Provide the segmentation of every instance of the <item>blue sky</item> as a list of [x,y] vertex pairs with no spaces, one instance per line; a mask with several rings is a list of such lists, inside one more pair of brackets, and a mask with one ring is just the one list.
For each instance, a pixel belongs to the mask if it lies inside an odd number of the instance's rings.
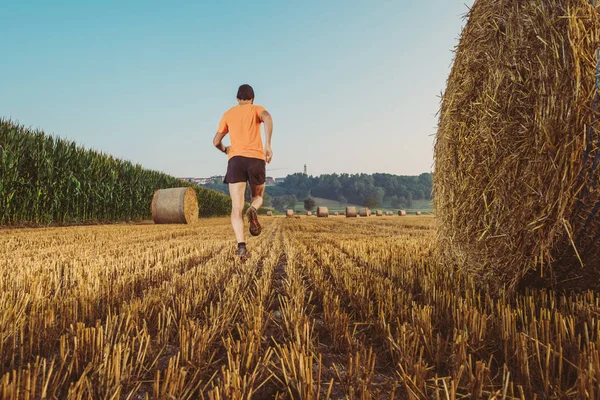
[[342,0],[308,1],[198,1],[192,2],[112,1],[0,2],[0,47],[3,51],[3,61],[0,65],[0,117],[10,118],[21,123],[172,175],[201,177],[224,174],[228,160],[210,144],[223,111],[234,105],[237,87],[244,82],[253,85],[257,103],[266,107],[274,117],[273,161],[268,167],[268,175],[281,176],[300,171],[306,163],[310,174],[341,172],[416,174],[432,170],[432,149],[440,97],[451,66],[452,53],[472,0],[417,1],[397,0]]

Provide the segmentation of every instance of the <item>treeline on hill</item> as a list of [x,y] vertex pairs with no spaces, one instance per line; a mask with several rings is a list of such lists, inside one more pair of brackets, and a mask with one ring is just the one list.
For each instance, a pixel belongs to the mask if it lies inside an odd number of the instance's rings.
[[228,197],[203,187],[187,183],[166,174],[145,169],[139,165],[79,146],[74,142],[49,136],[40,131],[33,131],[0,118],[0,225],[30,223],[36,224],[122,221],[147,219],[151,217],[151,203],[154,191],[158,189],[185,186],[192,186],[197,194],[201,216],[227,215],[230,211],[232,203]]
[[[281,211],[285,208],[293,208],[297,200],[302,200],[312,197],[318,197],[336,201],[342,204],[357,204],[372,208],[386,206],[393,208],[412,207],[413,200],[430,200],[432,188],[432,173],[424,173],[417,176],[402,176],[382,173],[368,174],[331,174],[316,176],[310,176],[298,173],[286,176],[285,181],[274,186],[266,186],[266,192],[265,205],[269,205]],[[227,186],[218,182],[206,187],[228,194]]]

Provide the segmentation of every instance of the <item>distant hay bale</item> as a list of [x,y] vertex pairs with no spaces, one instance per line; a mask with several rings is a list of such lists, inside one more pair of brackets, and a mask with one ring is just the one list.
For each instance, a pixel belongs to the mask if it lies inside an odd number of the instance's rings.
[[455,59],[443,98],[435,147],[435,171],[434,175],[435,211],[438,223],[438,247],[464,271],[498,291],[504,286],[512,290],[526,277],[564,289],[598,287],[600,280],[600,142],[597,68],[600,43],[600,23],[597,10],[590,0],[475,0],[456,52]]
[[407,214],[405,210],[399,210],[398,212],[398,216],[406,216]]
[[293,217],[294,215],[294,210],[289,209],[287,210],[286,211],[286,217]]
[[369,209],[367,208],[361,208],[359,212],[360,217],[367,217],[371,215],[371,213]]
[[376,216],[381,217],[379,216],[383,216],[383,211],[381,210],[376,210]]
[[154,192],[151,207],[152,217],[155,224],[190,224],[198,220],[199,208],[196,193],[191,187],[181,187],[179,188],[161,189]]
[[334,215],[335,216],[339,216],[339,212],[335,212]]
[[416,210],[415,215],[419,216],[423,214],[421,213],[423,212],[417,211]]
[[272,211],[266,211],[266,216],[272,216],[272,214],[273,216]]
[[348,206],[350,207],[346,207],[345,214],[347,218],[350,217],[357,217],[358,215],[358,213],[356,207],[352,206]]
[[311,211],[307,211],[306,214],[308,216],[312,216],[312,212]]
[[317,207],[317,217],[321,217],[321,218],[325,217],[325,218],[329,216],[329,211],[327,207],[319,206],[321,207]]

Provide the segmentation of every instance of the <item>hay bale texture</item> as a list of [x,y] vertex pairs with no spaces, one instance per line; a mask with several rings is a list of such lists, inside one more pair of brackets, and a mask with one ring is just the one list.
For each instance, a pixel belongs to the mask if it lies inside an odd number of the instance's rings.
[[597,10],[589,0],[476,0],[468,15],[468,21],[462,33],[443,98],[435,147],[434,191],[438,230],[439,247],[464,270],[491,287],[515,288],[520,281],[527,284],[542,277],[542,282],[563,288],[592,280],[596,286],[600,275],[600,157],[599,112],[596,71],[600,29]]
[[358,213],[356,207],[352,206],[348,206],[345,211],[345,215],[347,218],[350,217],[357,217],[358,215]]
[[317,207],[317,217],[321,217],[321,218],[325,217],[325,218],[329,216],[329,211],[327,207],[321,206],[319,207]]
[[197,221],[199,210],[196,193],[191,187],[181,187],[179,188],[161,189],[154,192],[151,208],[152,217],[155,224],[190,224]]
[[379,216],[383,216],[383,211],[381,210],[376,210],[376,216],[381,217]]
[[287,209],[286,212],[286,217],[293,217],[294,215],[294,210],[290,209]]
[[361,208],[359,211],[360,218],[361,217],[368,217],[372,214],[371,213],[369,209],[370,208]]

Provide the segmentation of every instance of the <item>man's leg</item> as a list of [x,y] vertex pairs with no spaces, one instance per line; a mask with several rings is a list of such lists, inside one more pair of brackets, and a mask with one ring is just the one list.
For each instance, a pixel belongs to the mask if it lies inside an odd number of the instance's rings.
[[231,221],[234,232],[238,243],[244,243],[244,224],[243,217],[244,197],[246,185],[246,182],[240,182],[238,183],[230,183],[229,188],[230,196],[232,200],[232,204]]
[[262,228],[258,218],[257,210],[262,206],[265,184],[257,185],[251,184],[252,203],[245,214],[248,216],[249,228],[251,235],[256,236],[260,235]]
[[265,183],[261,185],[251,185],[252,199],[252,206],[257,210],[259,210],[263,203],[263,199],[265,187]]
[[252,201],[251,207],[248,208],[247,213],[249,224],[249,228],[251,235],[256,236],[260,235],[262,228],[258,219],[257,211],[262,205],[265,186],[266,168],[265,160],[253,159],[248,160],[248,172],[251,189]]

